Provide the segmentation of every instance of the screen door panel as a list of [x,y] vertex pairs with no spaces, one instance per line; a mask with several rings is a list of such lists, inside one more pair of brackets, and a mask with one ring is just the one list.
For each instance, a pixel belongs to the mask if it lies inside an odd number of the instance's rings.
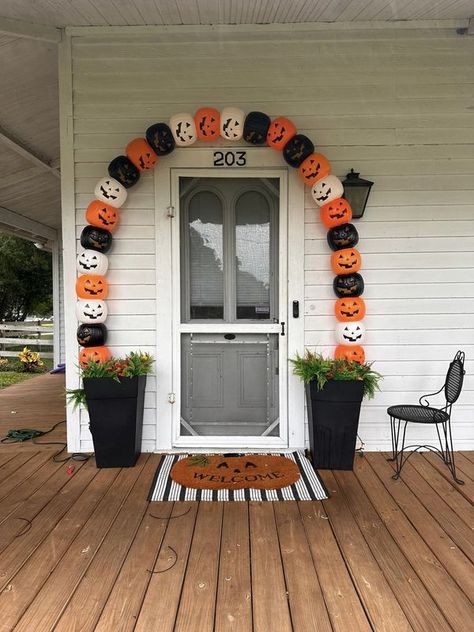
[[279,319],[279,180],[275,178],[180,178],[180,284],[182,333],[180,337],[181,389],[180,437],[280,437],[279,400],[279,333],[275,333]]
[[181,435],[229,436],[278,436],[278,380],[274,378],[278,373],[278,334],[238,334],[231,341],[225,338],[226,334],[182,334],[182,382]]

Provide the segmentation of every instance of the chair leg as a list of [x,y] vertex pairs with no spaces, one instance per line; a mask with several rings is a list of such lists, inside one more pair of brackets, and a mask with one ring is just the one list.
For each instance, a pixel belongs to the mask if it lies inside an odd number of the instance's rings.
[[390,417],[391,425],[392,447],[392,458],[386,460],[390,462],[395,462],[395,474],[391,477],[395,480],[399,479],[404,460],[404,453],[407,422],[405,422],[402,436],[401,449],[399,449],[399,444],[401,424],[401,420]]
[[438,428],[438,424],[436,425],[441,449],[441,455],[444,462],[447,466],[455,482],[460,485],[464,485],[464,481],[458,478],[456,474],[455,460],[452,436],[451,421],[449,417],[448,421],[441,424],[443,429],[444,439],[444,444],[443,442]]

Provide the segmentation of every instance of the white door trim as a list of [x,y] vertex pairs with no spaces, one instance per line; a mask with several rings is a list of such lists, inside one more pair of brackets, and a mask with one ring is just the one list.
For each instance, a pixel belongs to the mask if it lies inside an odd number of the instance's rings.
[[[220,148],[183,148],[160,160],[159,168],[155,172],[155,185],[157,248],[157,349],[156,353],[157,395],[157,415],[156,450],[160,451],[186,447],[183,442],[173,435],[173,418],[177,417],[173,409],[179,397],[178,386],[173,392],[173,379],[179,360],[173,340],[176,336],[176,314],[180,299],[179,288],[172,288],[172,267],[179,265],[179,252],[172,242],[171,222],[180,220],[170,218],[174,213],[172,200],[177,198],[176,184],[180,175],[198,175],[204,177],[230,177],[280,177],[287,172],[288,176],[280,181],[289,183],[281,192],[281,204],[286,206],[289,217],[286,260],[288,264],[287,287],[282,289],[280,283],[280,298],[285,302],[289,320],[286,324],[287,355],[291,357],[304,346],[304,186],[299,180],[295,171],[284,165],[281,154],[267,148],[236,147],[231,149],[223,148],[223,153],[245,151],[246,167],[214,167],[214,154]],[[288,434],[283,443],[279,438],[271,437],[252,438],[252,446],[268,449],[302,448],[304,444],[304,391],[300,382],[293,376],[288,363],[279,369],[288,372],[288,401],[286,407],[289,412]],[[225,439],[208,439],[207,446],[213,448],[230,446]],[[300,318],[292,318],[292,300],[298,300],[300,305]],[[231,331],[237,331],[235,325],[230,325]],[[187,446],[192,447],[192,442],[187,441]]]

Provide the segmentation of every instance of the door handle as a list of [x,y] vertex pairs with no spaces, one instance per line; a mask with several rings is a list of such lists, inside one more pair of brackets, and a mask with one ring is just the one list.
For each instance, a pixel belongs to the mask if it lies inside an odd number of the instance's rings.
[[281,324],[281,335],[284,336],[285,336],[285,322],[282,321]]
[[299,302],[298,300],[294,300],[292,304],[293,310],[293,318],[299,318]]

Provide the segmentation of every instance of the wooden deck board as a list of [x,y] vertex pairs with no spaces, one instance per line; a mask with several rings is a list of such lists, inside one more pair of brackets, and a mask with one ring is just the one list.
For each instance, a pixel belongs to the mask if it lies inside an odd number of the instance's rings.
[[[57,447],[26,444],[0,445],[0,632],[47,632],[51,630],[91,632],[295,632],[318,630],[342,632],[464,631],[473,614],[468,598],[474,599],[472,579],[474,509],[472,505],[474,452],[456,454],[463,486],[456,484],[444,464],[432,454],[415,454],[406,465],[398,482],[391,479],[392,466],[384,460],[385,455],[369,453],[357,460],[355,472],[321,472],[332,497],[324,502],[276,503],[150,503],[145,499],[160,455],[143,455],[135,468],[97,470],[94,461],[56,464],[50,459]],[[5,390],[0,398],[0,433],[11,427],[36,427],[47,429],[64,416],[63,376],[42,376]],[[50,436],[55,440],[65,439],[62,425]],[[75,467],[71,476],[66,470],[70,463]]]
[[[441,522],[449,509],[441,498],[435,496],[432,503],[427,503],[431,510],[431,514],[423,502],[424,494],[419,501],[411,489],[411,479],[407,477],[402,480],[393,480],[391,476],[393,469],[382,454],[371,454],[370,465],[394,500],[403,511],[408,519],[430,549],[457,583],[459,588],[464,591],[470,600],[474,603],[474,584],[470,582],[466,583],[465,579],[471,568],[471,563],[463,551],[442,527],[438,520],[441,516]],[[362,483],[364,479],[358,478]]]
[[[359,485],[355,484],[352,475],[346,489],[354,498],[362,481],[364,491],[374,507],[374,519],[380,518],[387,531],[379,528],[378,533],[387,533],[396,543],[402,553],[416,573],[431,598],[431,603],[426,600],[428,619],[434,617],[433,604],[443,614],[448,625],[460,632],[465,630],[465,622],[474,616],[472,605],[437,558],[434,549],[429,547],[415,528],[403,513],[396,502],[378,478],[366,459],[357,459],[356,473]],[[419,591],[419,610],[422,611],[422,592]],[[437,629],[442,629],[442,620],[439,616]],[[439,586],[443,586],[443,591],[439,590]],[[371,520],[368,516],[363,520]],[[411,585],[416,586],[415,580]]]

